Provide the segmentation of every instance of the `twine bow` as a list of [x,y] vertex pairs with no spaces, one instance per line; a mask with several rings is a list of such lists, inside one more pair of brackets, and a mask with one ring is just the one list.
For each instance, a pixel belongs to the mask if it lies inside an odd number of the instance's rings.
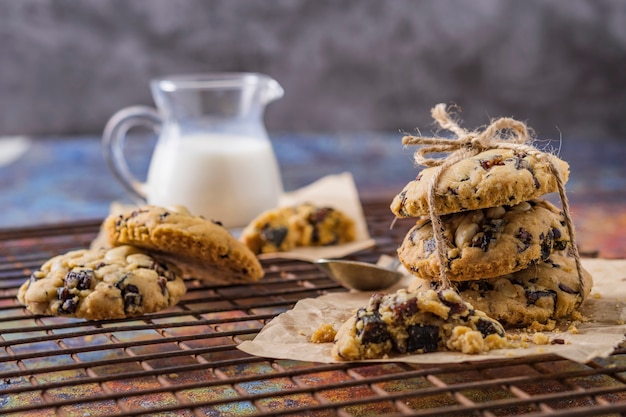
[[[440,127],[455,134],[456,138],[451,139],[439,137],[404,136],[401,142],[405,145],[418,145],[422,146],[414,153],[414,159],[417,164],[429,167],[438,167],[431,179],[428,189],[428,196],[429,216],[432,224],[437,254],[440,265],[440,283],[443,288],[451,287],[447,274],[449,267],[447,260],[445,231],[440,216],[436,211],[436,198],[435,191],[440,178],[447,167],[461,160],[491,149],[512,149],[532,154],[538,158],[546,160],[556,180],[566,224],[570,238],[570,245],[575,261],[579,279],[579,286],[583,301],[585,297],[585,287],[573,223],[562,177],[555,163],[555,156],[550,153],[542,152],[532,145],[532,138],[525,124],[512,118],[500,118],[495,120],[483,130],[477,130],[470,132],[460,126],[450,115],[445,104],[439,103],[431,111],[431,115]],[[445,154],[438,157],[427,157],[432,154]]]
[[[406,136],[402,138],[403,145],[421,145],[422,147],[415,152],[414,157],[416,163],[423,166],[432,167],[444,164],[450,165],[455,162],[490,149],[499,148],[506,148],[535,153],[539,151],[532,145],[532,139],[527,127],[524,123],[511,118],[500,118],[495,120],[482,131],[478,130],[470,132],[460,126],[450,115],[445,104],[440,103],[431,110],[431,115],[441,128],[453,132],[457,137],[452,139],[438,137]],[[435,153],[447,153],[448,157],[430,158],[426,156]]]

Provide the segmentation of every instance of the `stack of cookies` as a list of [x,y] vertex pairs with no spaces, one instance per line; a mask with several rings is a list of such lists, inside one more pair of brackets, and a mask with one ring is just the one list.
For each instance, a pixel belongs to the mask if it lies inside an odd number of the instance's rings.
[[71,251],[54,257],[42,265],[18,290],[18,301],[35,314],[64,316],[95,320],[126,318],[156,312],[176,304],[186,292],[185,276],[220,283],[255,282],[264,276],[264,270],[255,255],[218,223],[194,216],[181,207],[176,210],[153,206],[145,206],[119,214],[112,214],[104,221],[99,238],[91,248]]
[[[390,208],[398,218],[415,217],[418,221],[408,232],[398,250],[398,255],[405,268],[416,277],[409,290],[428,289],[439,285],[441,264],[430,216],[431,208],[441,219],[447,278],[465,300],[506,326],[527,326],[536,322],[544,325],[572,315],[589,293],[592,283],[592,277],[582,269],[580,275],[570,249],[571,244],[563,212],[543,198],[546,194],[558,191],[558,184],[550,163],[558,170],[563,184],[567,181],[569,169],[567,163],[557,158],[542,158],[540,152],[528,152],[524,146],[517,149],[490,149],[458,161],[439,171],[440,167],[435,166],[425,169],[394,198]],[[429,187],[433,187],[434,206],[430,208],[428,195]],[[437,182],[431,181],[437,174]]]

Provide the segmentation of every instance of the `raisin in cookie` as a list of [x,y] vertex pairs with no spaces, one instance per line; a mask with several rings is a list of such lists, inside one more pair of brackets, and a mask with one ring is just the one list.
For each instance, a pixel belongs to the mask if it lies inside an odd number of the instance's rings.
[[331,207],[319,207],[312,204],[305,203],[295,206],[283,207],[267,211],[261,214],[250,223],[242,232],[241,239],[255,254],[288,251],[296,247],[311,246],[324,246],[347,243],[355,240],[355,221],[341,211]]
[[[546,261],[517,272],[496,278],[472,281],[452,282],[453,286],[460,292],[461,297],[471,303],[474,307],[483,311],[489,316],[507,326],[515,327],[531,325],[534,321],[545,325],[548,321],[567,318],[578,308],[590,292],[592,285],[592,277],[586,270],[582,270],[584,289],[580,289],[579,278],[574,259],[563,254],[554,253]],[[426,289],[435,284],[431,281],[417,279],[409,285],[410,290]]]
[[[460,161],[445,169],[439,180],[435,191],[437,203],[434,208],[439,215],[491,207],[517,204],[558,190],[556,180],[550,168],[547,157],[540,159],[536,155],[507,149],[492,149]],[[422,170],[416,179],[410,182],[393,200],[390,209],[396,216],[402,218],[428,215],[429,209],[427,194],[431,178],[438,168],[434,167]],[[563,183],[567,181],[569,173],[569,167],[567,163],[555,157],[551,157],[561,175]]]
[[[512,206],[503,206],[442,216],[446,246],[445,251],[449,262],[447,275],[450,280],[457,281],[482,279],[496,277],[524,269],[528,266],[547,259],[553,251],[563,250],[568,246],[569,240],[562,213],[552,204],[544,200],[535,199]],[[438,280],[440,267],[430,218],[421,218],[407,234],[398,250],[399,259],[412,274],[425,279]]]
[[461,299],[455,291],[449,289],[437,291],[432,290],[409,292],[401,289],[392,294],[373,294],[367,305],[357,310],[356,314],[343,323],[337,333],[332,351],[333,356],[339,360],[351,360],[383,358],[393,354],[423,353],[441,350],[458,351],[465,353],[479,353],[506,346],[506,336],[503,326]]
[[34,314],[53,315],[82,318],[89,320],[99,320],[132,317],[159,311],[175,304],[187,291],[179,269],[174,265],[157,259],[136,248],[129,246],[121,246],[116,248],[95,250],[76,250],[54,257],[42,265],[19,289],[18,300]]
[[264,272],[258,259],[243,243],[238,241],[230,232],[219,224],[187,213],[155,206],[145,206],[125,213],[109,215],[103,225],[109,242],[112,246],[123,245],[133,245],[165,258],[177,264],[185,274],[204,280],[223,283],[232,283],[256,281],[263,277]]

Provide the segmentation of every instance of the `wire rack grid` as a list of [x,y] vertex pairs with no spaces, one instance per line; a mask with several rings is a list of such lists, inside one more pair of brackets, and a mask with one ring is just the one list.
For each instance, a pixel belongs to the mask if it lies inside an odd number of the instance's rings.
[[[124,320],[91,321],[32,315],[15,300],[18,288],[46,259],[69,250],[87,247],[98,232],[99,220],[0,231],[0,415],[10,416],[314,416],[626,416],[626,349],[619,347],[610,357],[581,365],[549,354],[520,359],[441,365],[390,363],[367,363],[325,364],[253,357],[238,350],[236,344],[253,338],[271,318],[291,308],[300,299],[344,290],[309,263],[290,260],[264,261],[265,279],[254,284],[213,286],[192,279],[187,282],[188,292],[178,305],[160,313]],[[377,241],[373,248],[354,255],[355,259],[373,262],[382,254],[393,254],[411,222],[402,219],[390,231],[391,217],[387,203],[365,202],[364,209],[371,236]]]

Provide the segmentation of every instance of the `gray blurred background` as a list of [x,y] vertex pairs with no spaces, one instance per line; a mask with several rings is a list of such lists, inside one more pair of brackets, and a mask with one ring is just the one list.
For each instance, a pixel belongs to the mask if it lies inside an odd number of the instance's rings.
[[107,120],[118,108],[135,104],[152,104],[147,81],[166,74],[218,71],[252,71],[266,73],[277,79],[287,91],[284,98],[267,107],[266,123],[270,131],[339,132],[414,130],[432,127],[428,109],[440,101],[459,104],[466,128],[484,124],[492,117],[512,116],[525,121],[542,137],[565,136],[591,139],[626,137],[626,0],[420,0],[254,0],[93,0],[80,2],[67,0],[0,0],[0,135],[27,134],[99,134]]

